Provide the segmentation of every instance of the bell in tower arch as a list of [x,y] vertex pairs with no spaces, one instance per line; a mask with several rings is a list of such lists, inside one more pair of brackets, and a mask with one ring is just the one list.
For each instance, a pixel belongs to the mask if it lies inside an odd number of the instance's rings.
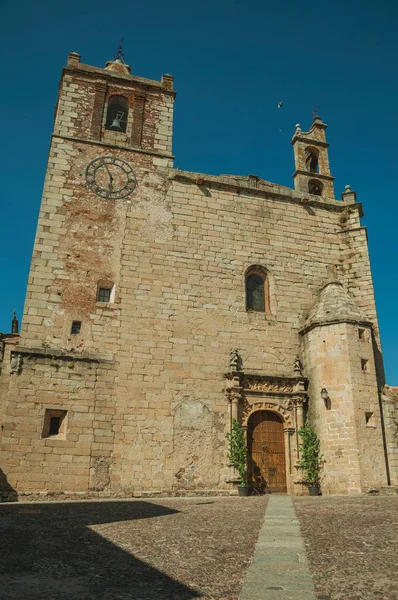
[[122,121],[124,114],[123,112],[117,111],[109,128],[110,130],[122,132],[123,130],[122,125]]
[[128,99],[122,96],[118,95],[113,95],[109,98],[106,119],[106,129],[113,131],[125,133],[127,126],[129,110],[129,104]]

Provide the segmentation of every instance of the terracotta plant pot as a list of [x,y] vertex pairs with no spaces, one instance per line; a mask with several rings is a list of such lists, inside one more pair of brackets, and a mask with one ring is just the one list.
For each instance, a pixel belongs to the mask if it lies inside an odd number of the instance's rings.
[[320,494],[320,487],[318,486],[309,486],[309,495],[312,496],[319,496]]
[[248,496],[249,494],[249,487],[247,486],[239,486],[238,489],[238,495],[241,496]]

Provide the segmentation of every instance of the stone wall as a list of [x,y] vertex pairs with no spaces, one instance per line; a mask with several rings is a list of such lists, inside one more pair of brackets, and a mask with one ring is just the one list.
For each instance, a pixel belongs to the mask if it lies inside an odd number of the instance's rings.
[[19,335],[13,336],[4,336],[1,342],[1,349],[2,353],[0,365],[1,368],[0,373],[0,438],[1,440],[5,416],[7,412],[8,400],[8,393],[10,381],[10,371],[11,353],[15,348],[19,340]]
[[[322,480],[322,493],[360,493],[364,487],[378,487],[387,485],[387,480],[375,363],[373,357],[371,329],[365,326],[361,327],[363,338],[358,338],[358,325],[347,323],[334,323],[313,328],[304,336],[303,347],[304,367],[310,383],[309,419],[314,426],[321,441],[321,451],[324,457]],[[328,391],[329,398],[325,403],[321,396],[321,391],[324,387]],[[366,371],[362,369],[362,360],[367,360]]]
[[[114,433],[113,423],[115,411],[115,365],[109,361],[99,361],[86,356],[56,356],[39,349],[20,349],[19,354],[23,360],[21,371],[10,376],[7,411],[3,423],[2,448],[3,470],[7,473],[9,485],[20,491],[63,491],[68,490],[77,491],[106,489],[109,483]],[[45,410],[66,410],[66,435],[44,437]]]
[[[146,155],[115,151],[135,166],[138,184],[131,200],[104,201],[84,190],[84,164],[103,150],[92,146],[79,155],[80,142],[67,142],[67,151],[56,141],[58,155],[71,157],[68,164],[71,192],[51,204],[44,197],[20,347],[40,347],[57,355],[103,354],[115,364],[106,387],[112,395],[112,416],[97,408],[113,437],[109,489],[130,492],[227,488],[228,473],[225,436],[229,423],[224,377],[231,348],[239,348],[246,372],[292,377],[294,360],[301,346],[298,332],[320,289],[340,260],[339,205],[321,203],[305,204],[291,190],[273,187],[270,192],[246,187],[247,181],[195,183],[199,176],[155,169]],[[33,395],[39,406],[31,438],[23,443],[25,451],[34,448],[37,461],[29,462],[30,478],[37,472],[43,479],[48,461],[36,446],[51,444],[39,438],[43,419],[42,387],[44,379],[38,380],[28,361],[24,362],[23,375],[15,379],[17,403],[25,402],[24,377],[40,383]],[[270,315],[246,311],[244,273],[253,264],[266,267],[270,282]],[[82,453],[83,471],[63,465],[58,480],[51,471],[39,489],[57,490],[73,477],[78,491],[90,484],[89,471],[91,463]],[[117,284],[114,306],[96,305],[96,281],[110,277]],[[70,395],[64,397],[59,373],[73,377],[67,366],[55,372],[49,358],[41,366],[49,381],[57,375],[57,407],[70,401]],[[88,394],[87,415],[93,415],[95,401],[92,390],[79,390],[78,404]],[[72,340],[69,332],[72,319],[82,319],[82,335]],[[39,239],[41,227],[49,227],[52,248],[43,248]],[[33,481],[22,482],[20,470],[11,479],[21,489],[31,489]],[[53,440],[54,447],[68,453],[65,442]],[[71,428],[75,408],[69,402]],[[22,428],[18,433],[21,444],[27,432]],[[83,360],[78,367],[84,373],[88,367]],[[93,440],[87,440],[84,452],[88,452]],[[52,225],[62,218],[62,227]]]
[[387,450],[389,459],[389,470],[391,485],[398,487],[398,388],[394,387],[385,386],[381,397],[382,399]]

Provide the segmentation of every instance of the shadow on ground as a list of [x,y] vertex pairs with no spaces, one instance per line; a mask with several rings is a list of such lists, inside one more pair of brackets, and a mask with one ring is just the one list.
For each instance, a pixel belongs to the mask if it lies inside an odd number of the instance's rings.
[[131,501],[95,502],[9,504],[0,506],[0,600],[11,600],[138,600],[188,600],[201,597],[196,591],[169,577],[108,541],[90,529],[90,525],[145,519],[169,515],[178,511],[149,502]]
[[3,470],[0,467],[0,501],[6,502],[9,501],[16,501],[18,498],[18,494],[16,490],[9,484],[7,477]]

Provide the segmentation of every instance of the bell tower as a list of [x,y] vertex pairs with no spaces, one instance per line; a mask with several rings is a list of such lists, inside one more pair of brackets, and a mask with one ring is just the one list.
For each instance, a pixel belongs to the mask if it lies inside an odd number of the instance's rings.
[[291,142],[294,148],[295,170],[293,176],[295,189],[299,191],[330,199],[334,199],[334,187],[333,183],[334,179],[331,175],[330,170],[328,154],[328,149],[329,145],[326,141],[325,131],[327,127],[316,114],[313,123],[309,131],[304,133],[301,129],[300,125],[296,125],[296,130]]
[[[144,206],[143,202],[165,194],[168,169],[173,166],[172,143],[172,124],[175,93],[172,75],[164,74],[159,81],[136,76],[125,62],[121,45],[113,58],[102,68],[82,63],[79,53],[70,52],[61,77],[41,208],[30,274],[20,345],[51,348],[54,354],[59,350],[80,353],[90,351],[101,352],[106,346],[109,353],[115,353],[119,345],[114,326],[125,307],[122,298],[127,270],[122,268],[129,255],[130,243],[137,243],[137,235],[130,241],[131,225],[130,207],[134,205],[136,219],[148,219],[148,211],[137,212],[137,206]],[[36,289],[41,295],[39,300],[33,297]]]
[[63,70],[55,116],[53,137],[72,138],[82,142],[91,143],[95,142],[112,147],[118,146],[131,150],[152,151],[169,160],[164,162],[164,166],[172,166],[172,129],[173,105],[175,94],[173,87],[173,76],[166,74],[162,75],[161,81],[154,81],[133,75],[129,65],[125,62],[121,46],[113,59],[107,62],[103,69],[82,64],[80,55],[75,52],[69,53],[67,66]]

